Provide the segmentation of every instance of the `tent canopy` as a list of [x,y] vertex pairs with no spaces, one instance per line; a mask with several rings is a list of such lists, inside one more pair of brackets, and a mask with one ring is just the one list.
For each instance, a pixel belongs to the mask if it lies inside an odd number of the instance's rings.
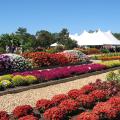
[[62,46],[64,46],[62,44],[54,43],[50,45],[51,47]]
[[70,35],[71,38],[77,41],[78,45],[83,46],[83,45],[87,46],[88,45],[92,46],[97,45],[120,45],[120,41],[114,37],[112,33],[110,31],[106,32],[103,32],[99,30],[97,32],[89,33],[86,31],[85,31],[80,35],[76,34],[72,35]]

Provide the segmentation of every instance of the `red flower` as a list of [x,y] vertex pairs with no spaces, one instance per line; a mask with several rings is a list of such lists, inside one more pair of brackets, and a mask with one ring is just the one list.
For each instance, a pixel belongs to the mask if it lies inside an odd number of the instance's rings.
[[81,90],[82,92],[83,90],[85,94],[87,94],[93,91],[94,89],[95,91],[95,87],[92,85],[86,85],[82,87]]
[[36,104],[36,108],[39,109],[40,112],[44,112],[46,110],[51,107],[51,101],[46,99],[40,99],[42,100],[38,100]]
[[24,105],[22,106],[17,106],[13,111],[13,113],[14,117],[18,118],[21,117],[32,114],[33,110],[33,108],[29,105]]
[[60,95],[56,95],[52,97],[51,102],[52,104],[57,105],[62,101],[68,99],[68,96],[64,94],[58,94]]
[[79,108],[79,105],[77,101],[70,99],[62,101],[58,107],[62,108],[63,109],[68,113],[71,113],[75,111]]
[[78,116],[76,120],[100,120],[98,115],[95,114],[91,112],[84,112],[82,113]]
[[26,115],[28,116],[21,117],[17,120],[38,120],[38,118],[32,115]]
[[47,120],[62,120],[64,118],[65,114],[65,113],[62,109],[57,107],[52,107],[54,108],[51,108],[45,111],[44,115],[44,119]]
[[113,119],[117,117],[118,111],[115,106],[111,104],[108,102],[101,102],[99,103],[93,108],[93,112],[100,116],[107,118],[106,117],[109,119]]
[[9,116],[6,111],[0,111],[0,120],[9,120]]
[[107,93],[109,93],[105,90],[96,90],[92,92],[91,91],[90,95],[94,96],[97,101],[103,101],[107,99]]
[[70,90],[68,93],[68,96],[71,98],[75,99],[79,96],[85,92],[81,93],[83,92],[77,89],[72,89],[74,90]]
[[80,96],[76,99],[80,104],[81,107],[90,108],[92,108],[94,106],[95,102],[94,96],[90,95],[82,95]]
[[118,106],[119,103],[120,105],[120,96],[116,96],[111,98],[107,101],[110,103],[116,105],[114,106]]

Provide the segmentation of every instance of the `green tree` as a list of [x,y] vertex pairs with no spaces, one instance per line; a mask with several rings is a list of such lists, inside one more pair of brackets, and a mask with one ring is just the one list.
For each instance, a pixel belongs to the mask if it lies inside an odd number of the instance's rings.
[[26,28],[19,27],[16,32],[16,36],[18,37],[20,44],[22,47],[23,51],[31,50],[35,49],[34,48],[33,49],[34,45],[33,43],[34,43],[36,39],[34,35],[32,35],[29,33],[28,33]]
[[52,34],[49,32],[45,30],[41,30],[41,31],[36,32],[36,44],[35,42],[37,48],[38,47],[45,47],[43,48],[51,47],[49,46],[53,43],[53,39],[54,39]]
[[67,50],[68,49],[71,49],[77,46],[77,42],[73,40],[69,37],[69,31],[65,28],[63,28],[59,34],[58,43],[59,43],[65,46]]
[[113,34],[116,38],[120,40],[120,33],[113,33]]

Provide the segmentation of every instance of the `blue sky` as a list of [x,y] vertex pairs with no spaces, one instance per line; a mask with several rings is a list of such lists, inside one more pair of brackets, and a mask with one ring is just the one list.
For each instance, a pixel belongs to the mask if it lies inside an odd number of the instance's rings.
[[30,33],[34,34],[38,30],[44,29],[53,32],[58,32],[63,28],[68,28],[71,34],[72,33],[81,33],[84,29],[89,30],[91,29],[94,30],[99,28],[104,31],[108,30],[112,30],[112,32],[120,32],[120,0],[0,0],[0,34],[4,33],[8,33],[15,32],[18,27],[26,27]]

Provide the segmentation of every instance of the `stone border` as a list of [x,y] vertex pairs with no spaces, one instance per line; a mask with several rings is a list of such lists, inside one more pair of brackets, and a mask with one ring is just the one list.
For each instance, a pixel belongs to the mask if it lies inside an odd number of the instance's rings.
[[92,72],[83,74],[80,75],[67,78],[57,80],[53,80],[46,82],[35,84],[27,86],[22,86],[15,88],[11,88],[4,91],[2,91],[0,92],[0,96],[8,94],[18,93],[21,92],[31,89],[41,88],[44,87],[57,84],[62,83],[63,83],[76,80],[77,79],[79,79],[87,77],[94,75],[96,75],[104,73],[115,70],[120,69],[120,65],[119,67],[109,68],[104,70]]

